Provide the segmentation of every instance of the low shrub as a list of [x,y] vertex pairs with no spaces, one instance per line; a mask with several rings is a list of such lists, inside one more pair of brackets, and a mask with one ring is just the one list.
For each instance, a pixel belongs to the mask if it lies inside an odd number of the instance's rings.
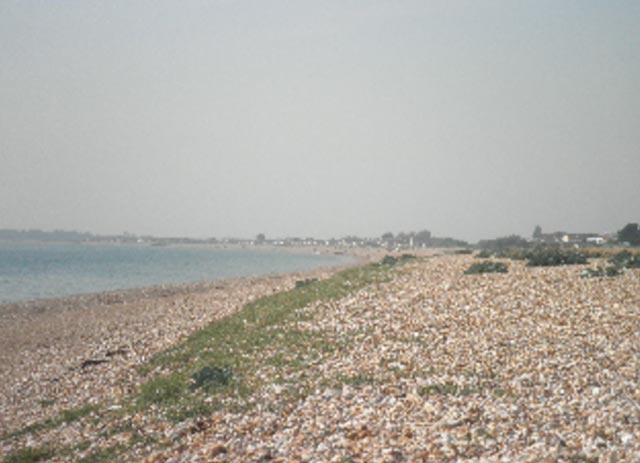
[[527,267],[544,266],[580,265],[588,263],[587,258],[584,254],[576,251],[557,248],[539,248],[525,254],[527,261]]
[[475,274],[496,273],[507,273],[508,269],[507,265],[501,262],[484,261],[482,262],[475,263],[468,268],[464,273],[467,275]]
[[604,267],[589,268],[582,271],[580,275],[583,278],[593,278],[610,277],[614,277],[620,275],[621,271],[615,266],[610,266],[603,268]]
[[453,250],[453,254],[460,255],[465,255],[472,254],[473,252],[473,250],[469,249],[459,249],[454,251]]
[[398,257],[390,255],[385,255],[383,259],[379,263],[380,265],[387,266],[393,266],[407,262],[418,258],[413,254],[405,253]]
[[228,385],[233,376],[232,370],[228,367],[221,368],[216,366],[212,367],[206,366],[192,375],[193,384],[190,386],[192,390],[199,389],[209,390],[218,387]]
[[392,266],[396,264],[397,264],[398,260],[397,258],[389,255],[387,255],[380,261],[381,265],[385,265]]
[[609,262],[619,269],[640,268],[640,254],[635,254],[625,250],[618,253],[612,256],[609,260]]

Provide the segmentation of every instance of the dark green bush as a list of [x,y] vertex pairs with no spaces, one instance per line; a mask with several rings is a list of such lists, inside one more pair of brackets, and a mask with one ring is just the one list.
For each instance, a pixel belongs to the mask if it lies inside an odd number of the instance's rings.
[[471,254],[474,252],[470,249],[460,249],[453,251],[453,254],[460,255],[466,255]]
[[588,264],[587,257],[583,254],[577,251],[557,248],[539,248],[529,252],[525,256],[528,261],[526,265],[530,267],[541,266],[554,266],[571,265]]
[[380,261],[381,265],[387,265],[392,266],[396,264],[397,264],[398,260],[397,258],[389,255],[387,255]]
[[232,370],[228,367],[221,368],[216,366],[212,367],[206,366],[192,375],[193,384],[191,386],[191,390],[200,389],[209,390],[218,387],[228,385],[233,376]]
[[625,250],[618,253],[613,256],[609,259],[609,262],[619,269],[628,268],[640,268],[640,254],[635,254]]
[[507,273],[508,269],[507,265],[500,262],[484,261],[475,263],[468,268],[464,273],[468,275],[473,274],[498,273]]
[[591,278],[610,277],[614,277],[620,275],[621,271],[615,266],[610,266],[603,268],[604,267],[589,268],[582,271],[580,275],[583,278]]

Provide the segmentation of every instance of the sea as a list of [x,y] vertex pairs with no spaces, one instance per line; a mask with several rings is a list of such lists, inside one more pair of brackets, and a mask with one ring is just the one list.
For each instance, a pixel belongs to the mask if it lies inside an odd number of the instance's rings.
[[0,242],[0,304],[16,302],[167,284],[175,284],[286,272],[302,271],[320,267],[346,264],[352,261],[351,257],[340,255],[307,253],[289,253],[284,251],[243,249],[222,249],[203,246],[168,246],[31,242],[14,242]]

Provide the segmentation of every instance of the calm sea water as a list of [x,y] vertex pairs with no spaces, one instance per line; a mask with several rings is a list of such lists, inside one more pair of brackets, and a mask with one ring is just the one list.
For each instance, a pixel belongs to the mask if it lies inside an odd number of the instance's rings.
[[140,287],[162,284],[171,284],[282,272],[299,271],[327,265],[335,265],[349,262],[349,258],[342,256],[286,253],[269,251],[212,249],[204,247],[169,247],[110,245],[89,245],[58,243],[30,243],[0,242],[0,303],[11,302]]

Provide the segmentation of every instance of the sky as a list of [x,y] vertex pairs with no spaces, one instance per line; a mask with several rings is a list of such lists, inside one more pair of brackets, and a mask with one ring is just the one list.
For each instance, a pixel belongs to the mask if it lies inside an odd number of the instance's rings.
[[383,233],[429,229],[434,234],[473,241],[512,234],[530,236],[536,224],[546,231],[614,232],[629,222],[640,222],[640,2],[575,0],[485,1],[368,0],[276,1],[209,0],[67,1],[3,0],[0,4],[0,228],[72,229],[104,234],[126,232],[167,236],[217,237],[290,236],[340,237],[346,235],[379,236]]

